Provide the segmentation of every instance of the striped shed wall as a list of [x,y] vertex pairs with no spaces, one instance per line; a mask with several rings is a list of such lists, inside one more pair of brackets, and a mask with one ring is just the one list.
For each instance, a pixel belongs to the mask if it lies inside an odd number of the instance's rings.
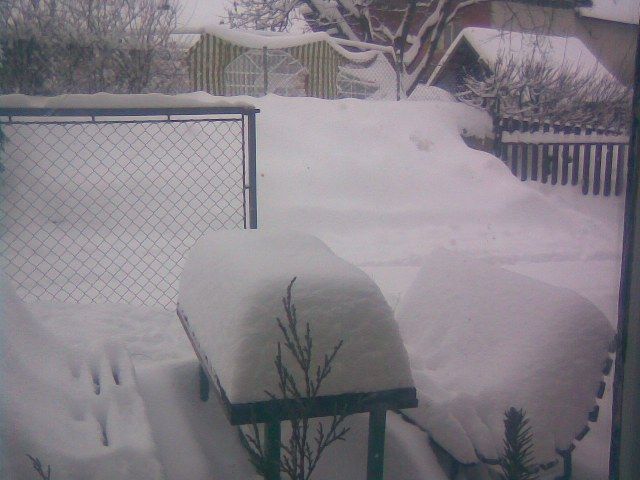
[[[226,95],[224,80],[225,67],[235,59],[251,49],[237,45],[208,33],[201,35],[200,39],[189,51],[189,74],[194,90],[207,92],[216,95]],[[329,43],[322,41],[317,41],[301,45],[278,49],[286,52],[299,61],[307,70],[309,74],[307,89],[307,95],[320,98],[337,98],[337,79],[339,66],[347,64],[348,60],[335,50]]]

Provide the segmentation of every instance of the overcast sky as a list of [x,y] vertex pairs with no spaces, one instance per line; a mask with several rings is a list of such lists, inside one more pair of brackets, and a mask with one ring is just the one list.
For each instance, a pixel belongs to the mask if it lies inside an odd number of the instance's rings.
[[182,11],[179,16],[178,27],[184,29],[200,29],[206,26],[219,24],[221,19],[226,19],[226,12],[225,8],[232,5],[232,0],[178,0],[182,7]]

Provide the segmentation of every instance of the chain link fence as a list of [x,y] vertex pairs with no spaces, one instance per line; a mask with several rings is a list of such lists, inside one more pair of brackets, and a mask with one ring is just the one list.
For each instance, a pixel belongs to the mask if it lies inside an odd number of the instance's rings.
[[0,109],[0,125],[6,137],[2,161],[3,171],[2,199],[3,226],[1,248],[4,269],[16,286],[18,294],[26,301],[48,300],[79,303],[104,302],[171,308],[175,306],[179,276],[185,255],[200,236],[210,230],[255,227],[255,109],[192,109],[95,111],[11,111]]

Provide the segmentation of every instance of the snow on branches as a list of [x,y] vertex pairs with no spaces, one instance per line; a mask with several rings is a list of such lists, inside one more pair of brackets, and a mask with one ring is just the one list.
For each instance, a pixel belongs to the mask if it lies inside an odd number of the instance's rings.
[[503,118],[515,118],[565,124],[590,125],[613,130],[625,131],[629,127],[631,100],[631,88],[621,84],[611,75],[595,66],[585,71],[576,66],[556,67],[544,57],[519,61],[511,57],[500,56],[496,61],[492,68],[479,75],[467,74],[457,97],[465,103],[488,110],[496,123]]
[[116,93],[139,93],[151,90],[172,93],[177,89],[184,56],[171,37],[179,8],[177,0],[166,0],[160,5],[157,0],[42,0],[36,2],[29,0],[7,0],[0,3],[0,45],[4,51],[5,65],[0,74],[3,93],[14,92],[31,94],[90,93],[101,91]]
[[[428,65],[432,62],[437,49],[437,45],[446,25],[468,8],[489,0],[235,0],[232,8],[228,10],[229,23],[233,27],[262,29],[277,31],[287,30],[295,19],[301,17],[313,31],[326,31],[332,35],[343,38],[393,46],[402,69],[405,90],[410,90]],[[591,5],[590,0],[549,0],[544,4],[566,8]],[[524,4],[540,5],[540,0],[520,0]]]

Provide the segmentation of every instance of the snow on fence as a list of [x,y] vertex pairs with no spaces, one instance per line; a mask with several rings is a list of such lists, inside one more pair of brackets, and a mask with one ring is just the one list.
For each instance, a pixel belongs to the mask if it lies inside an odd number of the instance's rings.
[[[1,159],[4,168],[2,193],[3,217],[2,253],[4,268],[17,287],[17,293],[26,301],[42,300],[123,303],[168,308],[175,307],[178,279],[185,254],[201,235],[210,230],[256,227],[255,152],[255,110],[252,106],[220,102],[168,101],[177,97],[165,97],[161,103],[146,100],[154,95],[111,96],[103,103],[99,94],[88,102],[99,107],[85,107],[86,99],[71,104],[81,106],[69,108],[69,100],[48,103],[61,108],[35,107],[36,99],[16,104],[9,95],[0,102],[0,126],[7,137]],[[104,108],[117,100],[120,108]]]
[[623,194],[628,165],[628,137],[617,132],[589,127],[567,126],[533,123],[509,119],[502,122],[499,149],[499,156],[510,168],[513,174],[523,181],[532,180],[544,183],[580,186],[584,195],[619,196]]

